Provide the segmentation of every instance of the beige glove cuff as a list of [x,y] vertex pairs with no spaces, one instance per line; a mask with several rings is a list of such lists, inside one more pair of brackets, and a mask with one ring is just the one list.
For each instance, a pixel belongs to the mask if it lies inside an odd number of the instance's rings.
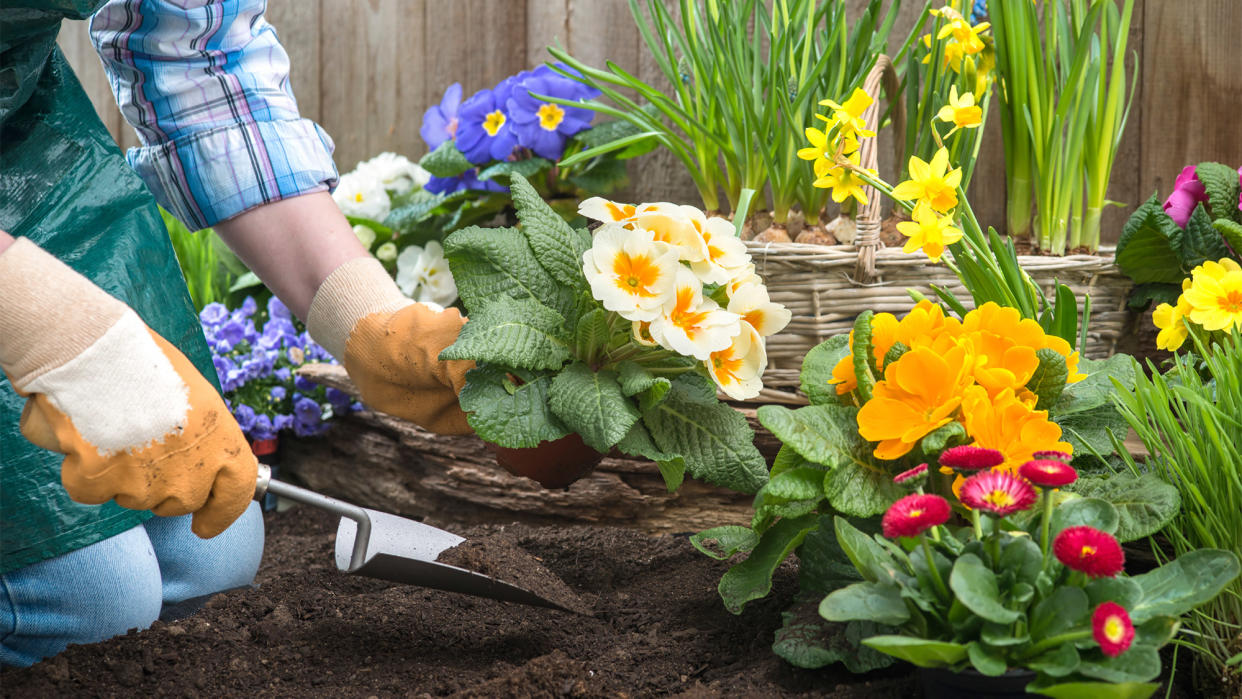
[[359,257],[342,264],[327,277],[316,292],[308,314],[307,327],[313,339],[340,361],[344,362],[346,342],[358,322],[369,315],[377,313],[391,313],[414,303],[404,296],[378,260],[372,257]]
[[0,257],[0,366],[8,375],[15,388],[22,390],[40,376],[65,364],[81,354],[103,336],[125,313],[127,306],[27,239],[19,237]]

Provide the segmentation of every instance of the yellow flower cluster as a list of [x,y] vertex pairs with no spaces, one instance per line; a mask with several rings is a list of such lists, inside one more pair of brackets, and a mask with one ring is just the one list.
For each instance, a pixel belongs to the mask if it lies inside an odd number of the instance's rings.
[[[976,69],[975,56],[984,52],[987,47],[982,35],[991,25],[985,22],[973,26],[957,10],[947,5],[937,10],[932,10],[931,14],[942,17],[947,20],[936,36],[936,40],[948,40],[944,45],[943,64],[960,74],[964,68],[970,71]],[[922,36],[924,46],[930,48],[932,44],[932,34]],[[926,65],[932,59],[930,54],[925,56],[922,62]]]
[[[942,307],[923,300],[902,320],[883,312],[872,317],[873,368],[878,377],[871,399],[861,405],[858,417],[859,432],[867,441],[878,442],[873,454],[879,459],[894,460],[908,454],[923,437],[953,421],[960,421],[975,445],[998,450],[1005,456],[1004,467],[1014,471],[1037,451],[1071,451],[1070,444],[1061,441],[1061,428],[1048,419],[1048,411],[1034,409],[1038,397],[1025,388],[1039,367],[1038,350],[1048,348],[1064,356],[1069,374],[1067,384],[1086,378],[1078,370],[1079,356],[1064,339],[1046,334],[1036,321],[1022,318],[1017,310],[989,303],[967,313],[962,321],[944,314]],[[852,355],[845,356],[834,368],[831,382],[840,396],[855,391],[858,385]],[[900,357],[884,366],[887,354],[900,343],[906,349]]]
[[1230,332],[1233,328],[1242,331],[1242,267],[1232,259],[1225,258],[1218,261],[1207,261],[1193,270],[1191,276],[1183,281],[1183,291],[1174,307],[1166,303],[1158,306],[1153,313],[1153,322],[1160,331],[1157,337],[1157,346],[1161,349],[1173,351],[1181,347],[1187,338],[1189,331],[1185,321],[1192,322],[1208,331],[1221,331]]
[[873,98],[862,89],[856,88],[853,94],[842,105],[830,99],[818,103],[832,109],[831,116],[815,115],[827,124],[823,130],[812,127],[805,128],[805,136],[811,145],[798,151],[797,156],[804,160],[813,161],[813,169],[817,179],[812,183],[816,188],[832,188],[831,196],[835,202],[840,203],[851,197],[864,206],[868,200],[863,188],[867,183],[858,175],[861,170],[875,177],[876,170],[863,170],[860,165],[860,139],[875,136],[875,132],[868,129],[862,115],[873,102]]

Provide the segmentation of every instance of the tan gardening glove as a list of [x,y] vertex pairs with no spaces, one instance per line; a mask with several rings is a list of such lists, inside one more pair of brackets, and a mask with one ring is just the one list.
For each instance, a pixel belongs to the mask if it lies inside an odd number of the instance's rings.
[[377,259],[369,257],[350,260],[332,272],[319,287],[312,301],[307,324],[311,337],[342,362],[361,393],[362,401],[372,408],[413,422],[439,434],[466,434],[471,431],[458,402],[458,394],[465,382],[465,373],[475,365],[469,361],[438,361],[439,353],[455,341],[465,321],[456,309],[441,310],[428,304],[415,303],[403,295]]
[[192,531],[206,539],[220,533],[244,512],[254,493],[258,462],[218,393],[179,350],[146,326],[134,311],[26,239],[19,239],[0,256],[0,365],[17,392],[28,399],[20,422],[23,436],[39,446],[65,455],[60,478],[71,499],[90,505],[114,500],[122,506],[170,517],[193,512]]

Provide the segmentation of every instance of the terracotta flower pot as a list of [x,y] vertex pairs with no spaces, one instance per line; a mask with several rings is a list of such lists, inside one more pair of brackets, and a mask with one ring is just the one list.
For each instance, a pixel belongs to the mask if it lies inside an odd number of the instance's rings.
[[487,444],[496,455],[497,462],[510,473],[532,479],[549,489],[566,487],[591,472],[605,456],[585,444],[579,435],[572,433],[568,436],[552,441],[545,441],[532,448],[510,448]]
[[1036,679],[1036,673],[1023,669],[1012,669],[1000,676],[987,676],[970,669],[958,672],[940,668],[919,668],[918,675],[925,699],[963,699],[967,698],[992,699],[1016,699],[1038,696],[1026,692],[1025,686]]

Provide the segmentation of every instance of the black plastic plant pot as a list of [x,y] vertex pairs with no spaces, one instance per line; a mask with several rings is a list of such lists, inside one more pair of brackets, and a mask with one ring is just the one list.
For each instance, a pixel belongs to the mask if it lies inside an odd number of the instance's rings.
[[511,474],[533,479],[547,489],[564,488],[588,474],[600,463],[604,455],[585,444],[579,435],[572,433],[568,436],[552,441],[545,441],[532,448],[510,448],[487,444],[496,455],[497,462]]
[[1036,679],[1036,673],[1025,669],[1013,669],[1000,676],[983,675],[972,669],[956,672],[942,668],[919,668],[918,675],[925,699],[1018,699],[1039,696],[1027,692],[1025,688],[1028,684]]

